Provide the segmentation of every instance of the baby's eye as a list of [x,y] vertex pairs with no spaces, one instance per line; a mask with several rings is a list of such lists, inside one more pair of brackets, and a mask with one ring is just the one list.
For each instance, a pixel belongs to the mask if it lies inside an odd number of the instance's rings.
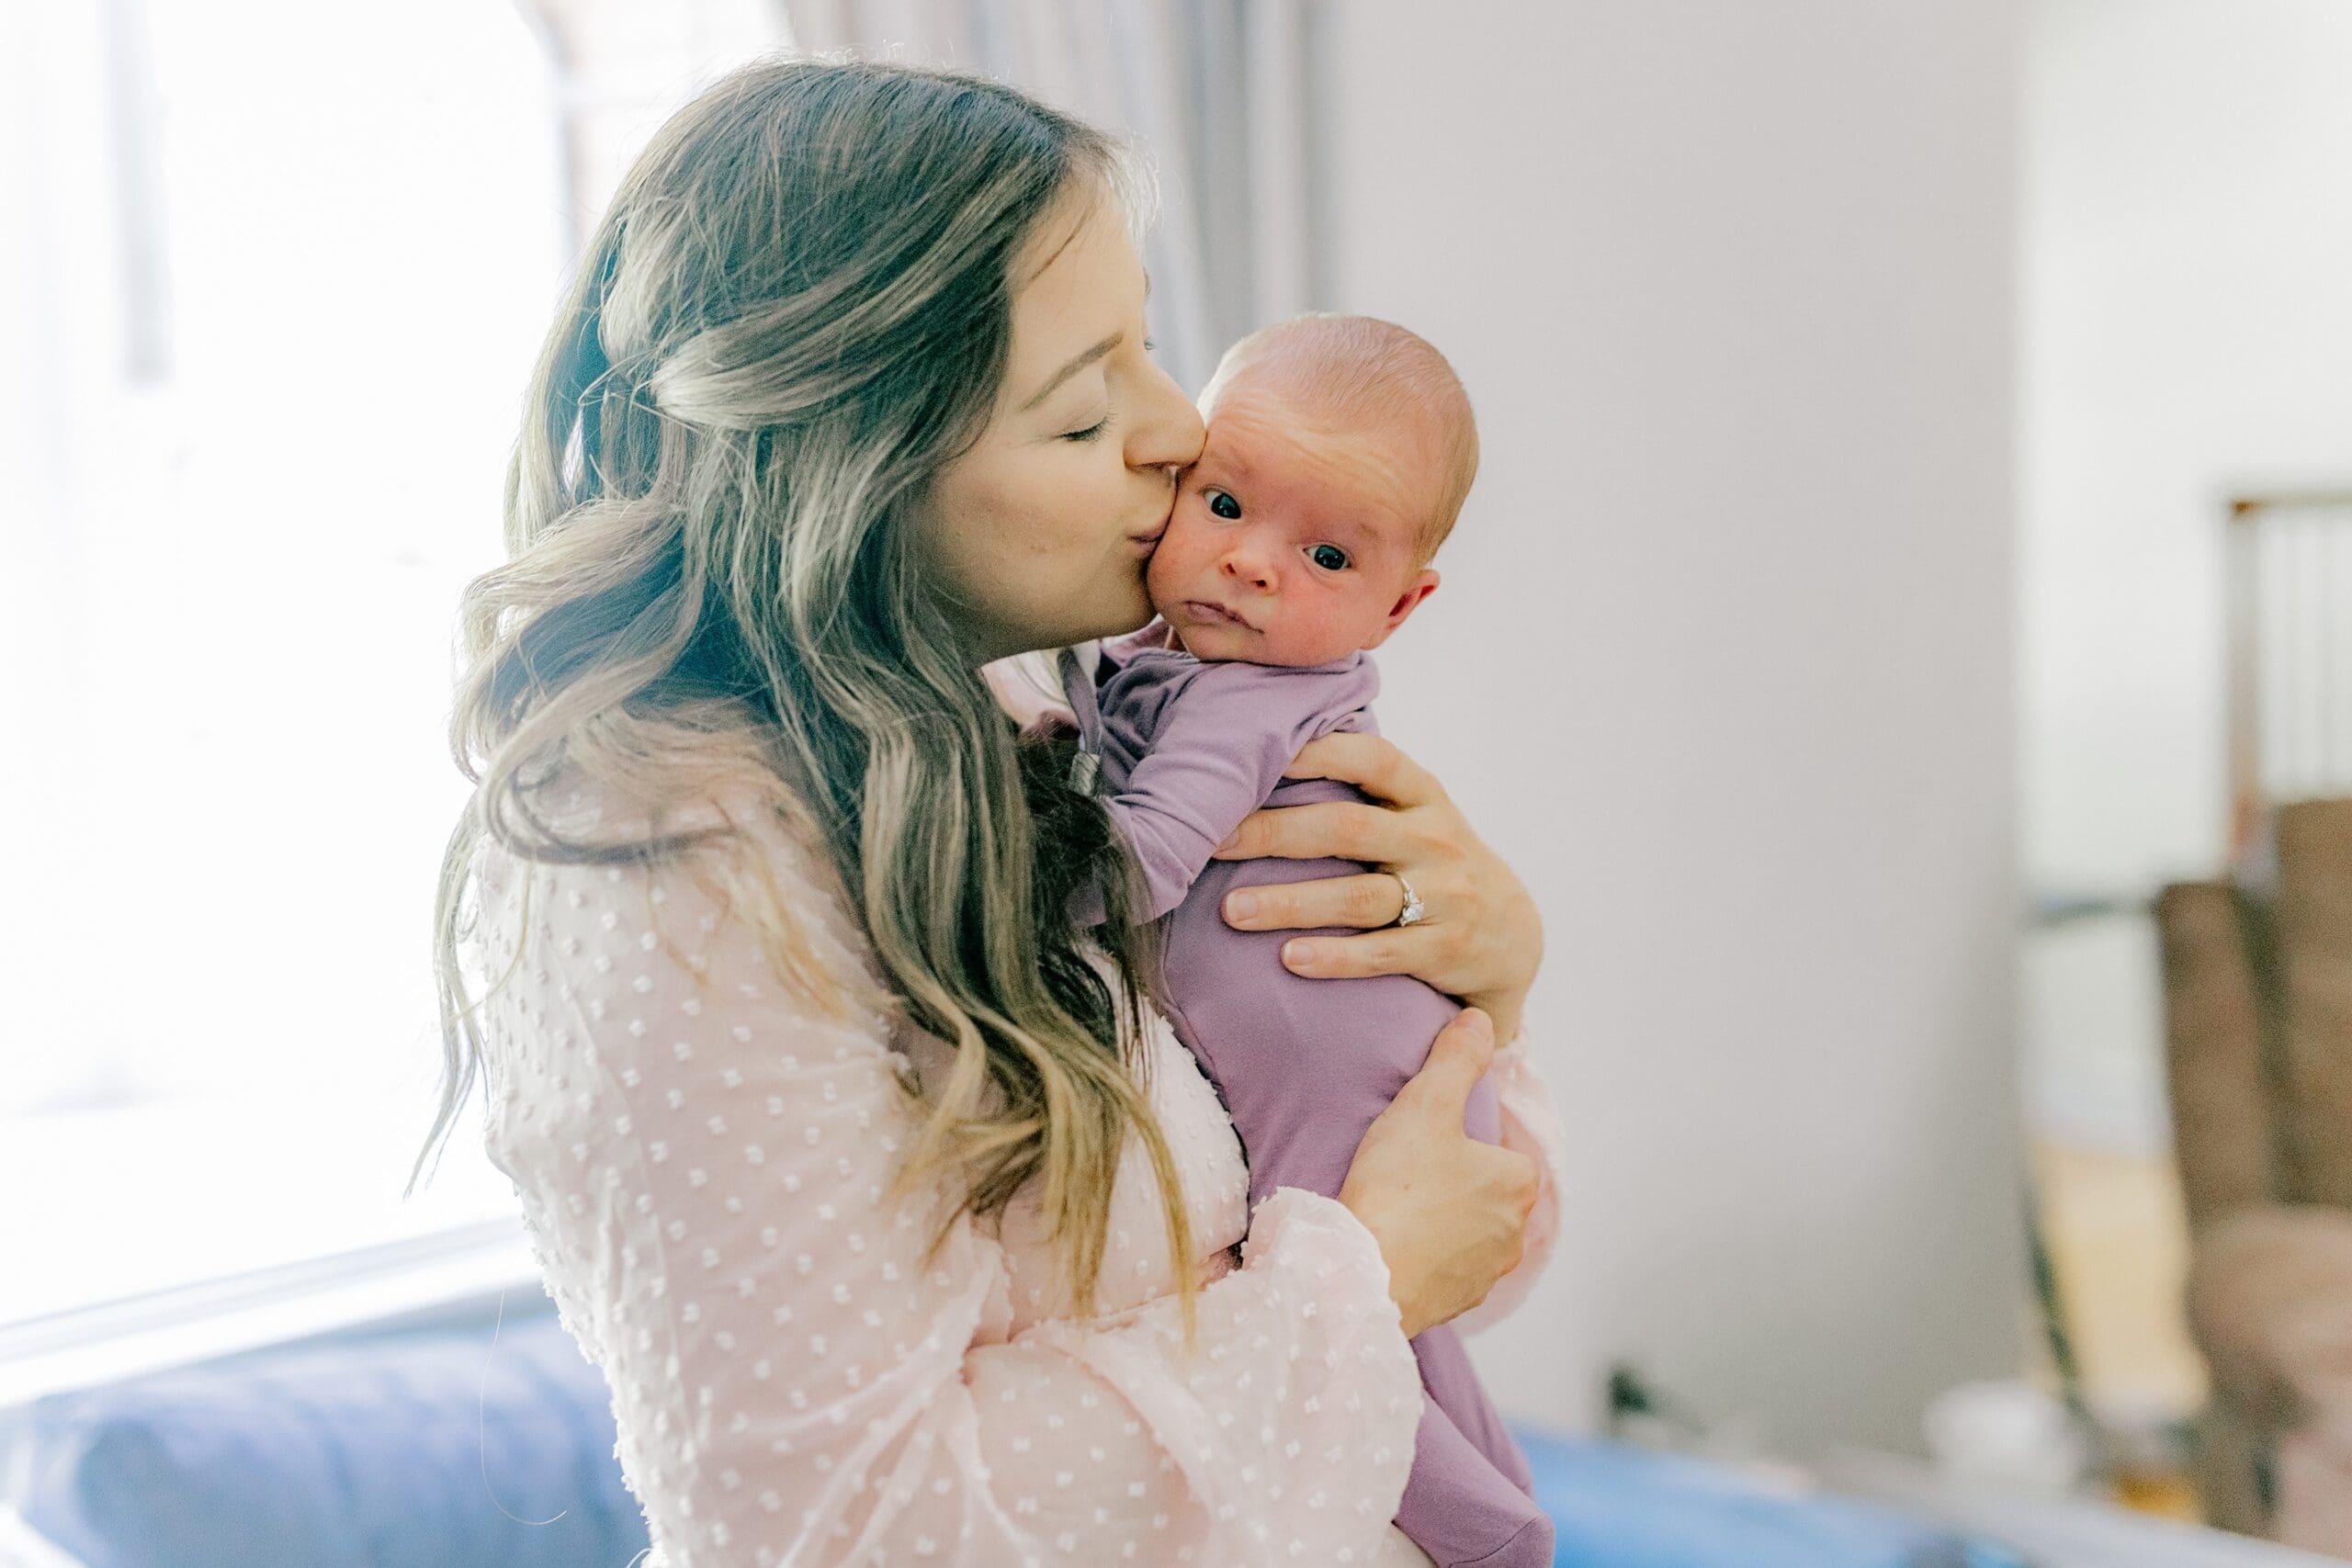
[[1230,494],[1218,490],[1212,489],[1205,491],[1207,504],[1214,514],[1227,520],[1238,520],[1242,514],[1240,503]]
[[1314,547],[1310,552],[1310,557],[1318,566],[1329,570],[1344,570],[1349,565],[1349,558],[1344,550],[1333,545],[1323,544]]

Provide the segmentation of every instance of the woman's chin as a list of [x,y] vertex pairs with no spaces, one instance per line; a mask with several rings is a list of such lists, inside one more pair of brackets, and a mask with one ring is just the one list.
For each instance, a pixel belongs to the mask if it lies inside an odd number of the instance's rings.
[[1114,610],[1106,606],[1099,623],[1099,629],[1092,631],[1084,638],[1075,638],[1071,641],[1124,637],[1140,629],[1151,622],[1157,614],[1148,595],[1142,592],[1142,584],[1138,582],[1136,592],[1132,600]]
[[1152,593],[1139,575],[1136,581],[1136,598],[1120,612],[1120,630],[1102,633],[1107,637],[1125,637],[1127,632],[1137,632],[1159,616],[1159,611],[1152,608]]

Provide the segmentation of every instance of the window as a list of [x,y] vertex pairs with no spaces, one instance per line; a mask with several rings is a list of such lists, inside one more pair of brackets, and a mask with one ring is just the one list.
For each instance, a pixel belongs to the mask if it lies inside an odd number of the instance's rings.
[[431,1118],[439,1059],[429,955],[432,894],[441,850],[466,793],[445,742],[458,590],[500,558],[500,491],[525,384],[571,243],[558,88],[549,58],[517,8],[452,0],[361,9],[254,0],[188,7],[96,0],[34,8],[7,24],[40,63],[0,96],[0,171],[12,212],[0,291],[12,348],[0,361],[6,467],[28,479],[4,516],[12,743],[0,803],[18,839],[5,948],[6,1071],[0,1077],[0,1232],[13,1266],[0,1273],[0,1328],[112,1300],[508,1220],[513,1194],[462,1122],[431,1191],[404,1205],[398,1194]]

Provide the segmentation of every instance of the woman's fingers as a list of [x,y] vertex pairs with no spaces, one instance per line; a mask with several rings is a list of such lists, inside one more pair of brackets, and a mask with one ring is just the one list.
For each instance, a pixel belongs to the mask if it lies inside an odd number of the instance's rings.
[[1345,937],[1301,937],[1284,943],[1281,954],[1285,968],[1295,974],[1310,978],[1344,978],[1411,973],[1427,980],[1432,973],[1442,977],[1430,983],[1444,988],[1441,981],[1450,968],[1442,955],[1449,939],[1440,932],[1418,928],[1389,928]]
[[1416,847],[1397,811],[1348,800],[1258,809],[1246,818],[1231,837],[1213,853],[1214,859],[1231,860],[1269,856],[1292,859],[1342,858],[1377,863],[1405,859]]
[[1435,777],[1411,761],[1396,744],[1378,735],[1337,730],[1306,743],[1284,773],[1289,778],[1333,778],[1354,784],[1374,798],[1407,807],[1426,805],[1443,798],[1443,791]]
[[1476,1305],[1522,1255],[1532,1163],[1525,1156],[1470,1138],[1464,1132],[1464,1105],[1475,1086],[1490,1066],[1496,1043],[1491,1021],[1479,1009],[1466,1009],[1438,1032],[1421,1066],[1364,1132],[1338,1196],[1373,1234],[1389,1268],[1391,1291],[1408,1337]]
[[1543,950],[1542,926],[1531,897],[1505,863],[1477,838],[1436,779],[1381,737],[1338,731],[1303,747],[1290,771],[1294,775],[1342,778],[1387,804],[1340,801],[1257,810],[1243,821],[1215,858],[1345,859],[1404,876],[1421,898],[1428,918],[1405,930],[1387,925],[1402,910],[1401,893],[1384,889],[1377,903],[1366,884],[1346,875],[1253,890],[1260,906],[1251,915],[1229,911],[1228,922],[1241,929],[1363,928],[1360,935],[1296,939],[1285,947],[1283,963],[1293,973],[1319,978],[1409,973],[1451,995],[1488,1009],[1506,1039],[1516,1033]]
[[1459,1129],[1468,1097],[1491,1063],[1496,1046],[1491,1020],[1479,1009],[1466,1008],[1446,1025],[1436,1037],[1421,1067],[1398,1093],[1399,1100],[1410,1096],[1441,1115],[1445,1126]]
[[1225,899],[1224,915],[1228,924],[1239,930],[1277,930],[1340,926],[1371,929],[1393,924],[1404,908],[1403,886],[1396,876],[1383,872],[1291,884],[1265,884],[1234,889]]

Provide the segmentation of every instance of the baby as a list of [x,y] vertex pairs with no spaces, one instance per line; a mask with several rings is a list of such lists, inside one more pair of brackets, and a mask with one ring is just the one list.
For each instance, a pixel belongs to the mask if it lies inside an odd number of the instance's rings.
[[[1159,618],[1135,635],[1064,653],[1061,673],[1081,731],[1080,763],[1140,871],[1144,920],[1166,916],[1161,1007],[1227,1104],[1247,1156],[1252,1204],[1283,1185],[1337,1195],[1364,1130],[1418,1069],[1458,1004],[1409,976],[1317,981],[1291,975],[1279,957],[1289,932],[1236,931],[1219,913],[1233,887],[1363,873],[1353,861],[1212,860],[1213,850],[1257,807],[1365,797],[1344,782],[1282,777],[1305,742],[1334,729],[1371,732],[1378,677],[1369,656],[1439,584],[1428,563],[1451,528],[1476,471],[1476,439],[1468,399],[1443,356],[1412,332],[1372,318],[1312,314],[1267,328],[1232,347],[1202,395],[1207,445],[1183,479],[1147,579]],[[1441,1564],[1538,1568],[1553,1561],[1554,1529],[1532,1499],[1528,1463],[1487,1399],[1453,1326],[1441,1324],[1413,1339],[1426,1396],[1414,1460],[1396,1522]],[[1483,1081],[1469,1099],[1465,1132],[1491,1143],[1499,1136],[1494,1091]],[[1081,922],[1101,919],[1102,890],[1086,889],[1077,902]]]

